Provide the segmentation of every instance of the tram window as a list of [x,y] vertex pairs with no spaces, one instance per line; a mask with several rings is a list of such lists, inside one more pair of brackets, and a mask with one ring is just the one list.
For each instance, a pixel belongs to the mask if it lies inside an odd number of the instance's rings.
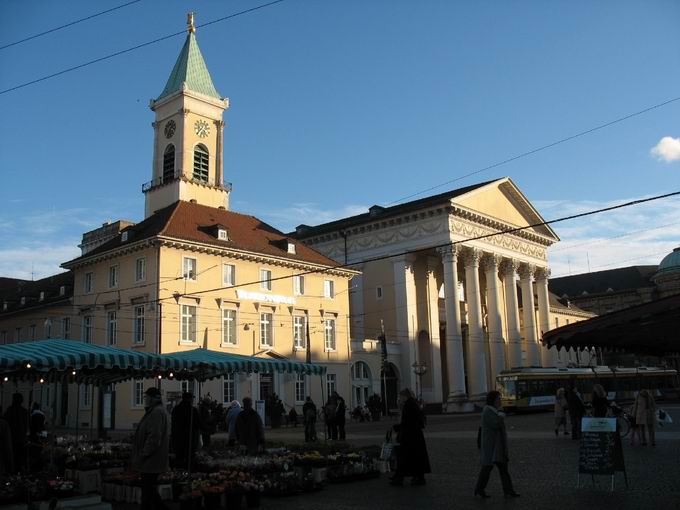
[[529,394],[528,381],[517,381],[517,388],[518,398],[526,398],[530,396]]

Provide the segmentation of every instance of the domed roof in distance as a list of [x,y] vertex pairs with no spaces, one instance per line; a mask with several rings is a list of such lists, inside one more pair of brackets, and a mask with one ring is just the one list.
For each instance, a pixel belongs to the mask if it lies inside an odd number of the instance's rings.
[[658,273],[666,272],[671,271],[676,272],[674,271],[680,272],[680,247],[677,247],[670,253],[664,257],[660,263],[658,270]]

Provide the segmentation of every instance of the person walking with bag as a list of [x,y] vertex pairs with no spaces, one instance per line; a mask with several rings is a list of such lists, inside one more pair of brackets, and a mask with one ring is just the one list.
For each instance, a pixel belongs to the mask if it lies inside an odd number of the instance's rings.
[[393,427],[397,435],[396,441],[398,445],[396,449],[397,466],[395,474],[390,483],[391,485],[402,486],[404,477],[412,476],[412,485],[425,485],[426,481],[424,475],[431,472],[430,463],[423,431],[425,424],[425,418],[413,395],[409,389],[405,389],[400,392],[400,398],[403,404],[401,422]]
[[516,497],[520,495],[514,491],[511,479],[507,468],[509,462],[507,434],[504,421],[505,416],[501,409],[501,399],[499,391],[490,391],[486,397],[486,404],[483,409],[481,419],[480,451],[481,455],[481,469],[477,481],[474,494],[484,499],[490,497],[485,491],[494,464],[498,467],[505,497]]

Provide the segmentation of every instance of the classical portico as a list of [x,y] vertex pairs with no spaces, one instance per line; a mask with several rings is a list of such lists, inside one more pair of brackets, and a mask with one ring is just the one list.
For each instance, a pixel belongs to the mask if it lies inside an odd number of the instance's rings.
[[[495,377],[501,371],[512,367],[554,365],[552,355],[540,345],[540,336],[551,327],[547,283],[549,274],[546,249],[559,239],[550,228],[544,225],[518,230],[513,229],[542,222],[541,218],[509,177],[388,208],[372,207],[369,213],[315,227],[299,226],[295,234],[307,244],[337,260],[355,263],[364,273],[353,281],[351,308],[352,359],[367,362],[374,374],[374,390],[379,394],[382,363],[375,339],[379,336],[381,320],[384,325],[388,346],[387,362],[399,372],[399,385],[417,390],[427,403],[441,403],[448,411],[461,411],[482,400],[486,392],[495,387]],[[426,366],[426,374],[416,375],[415,364]]]

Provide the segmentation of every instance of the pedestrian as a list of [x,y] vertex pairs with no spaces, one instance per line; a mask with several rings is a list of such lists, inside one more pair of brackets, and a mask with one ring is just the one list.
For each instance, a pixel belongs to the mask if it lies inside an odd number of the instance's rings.
[[173,408],[171,419],[171,435],[172,447],[175,454],[176,466],[185,469],[189,467],[189,461],[198,449],[200,433],[200,417],[197,410],[193,405],[193,394],[189,392],[183,393],[181,402]]
[[593,407],[593,417],[597,417],[602,418],[607,417],[609,409],[609,403],[606,392],[601,384],[594,384],[591,402]]
[[560,426],[563,426],[563,431],[564,435],[569,435],[567,428],[567,421],[568,405],[565,394],[565,388],[558,388],[555,399],[554,410],[555,437],[559,435],[559,430]]
[[22,472],[25,466],[26,452],[26,443],[29,421],[29,413],[23,406],[23,396],[20,392],[12,395],[12,403],[5,412],[4,418],[8,423],[11,431],[12,441],[12,447],[14,463],[14,470],[19,473]]
[[509,459],[507,434],[504,421],[505,415],[501,410],[501,397],[499,391],[490,391],[486,397],[486,404],[482,410],[481,421],[481,467],[474,493],[482,498],[489,498],[485,491],[493,466],[496,465],[500,474],[503,490],[506,497],[516,497],[520,495],[514,491],[508,468]]
[[4,418],[0,417],[0,475],[12,474],[14,472],[13,451],[12,435],[9,423]]
[[151,387],[144,393],[144,401],[145,413],[135,432],[132,446],[131,463],[132,469],[140,473],[141,477],[141,502],[140,506],[142,510],[166,508],[160,497],[157,486],[159,474],[169,471],[169,420],[167,412],[163,406],[160,390],[155,387]]
[[288,426],[293,425],[291,426],[297,427],[298,421],[298,415],[296,410],[294,406],[292,406],[288,414]]
[[38,402],[34,402],[32,406],[29,422],[29,433],[32,440],[36,440],[45,430],[46,419],[45,415],[41,409]]
[[211,410],[211,400],[207,397],[200,401],[198,412],[200,419],[200,434],[202,439],[203,447],[208,448],[211,443],[211,437],[214,432],[215,434],[216,425]]
[[332,392],[328,399],[324,408],[324,414],[327,431],[327,436],[329,440],[337,440],[338,436],[338,431],[336,417],[338,401],[337,400],[337,392]]
[[310,396],[307,396],[302,409],[305,432],[305,442],[317,441],[316,430],[317,408]]
[[338,433],[338,440],[343,441],[346,439],[345,427],[346,419],[346,405],[344,399],[336,392],[334,392],[336,398],[337,404],[336,412],[335,417],[335,421]]
[[581,420],[585,413],[585,407],[581,398],[575,386],[571,385],[565,395],[567,400],[569,413],[571,422],[572,433],[571,434],[573,440],[579,440],[581,435]]
[[260,416],[253,408],[253,402],[251,398],[247,397],[243,399],[243,409],[236,418],[235,431],[238,443],[246,447],[248,455],[256,455],[264,444],[264,426]]
[[404,477],[408,476],[412,477],[412,485],[425,485],[426,481],[424,475],[431,472],[428,453],[423,431],[425,424],[425,418],[412,393],[409,389],[405,389],[400,392],[400,399],[402,403],[401,422],[392,427],[397,434],[396,441],[398,445],[396,449],[397,466],[395,474],[390,483],[391,485],[402,486]]
[[236,400],[233,400],[227,412],[226,419],[226,425],[228,433],[228,446],[234,446],[236,442],[236,434],[235,430],[236,424],[236,419],[242,410],[240,403]]
[[652,446],[655,446],[656,404],[652,395],[648,390],[644,389],[637,394],[633,408],[633,415],[639,428],[639,432],[642,446],[647,446],[647,431],[649,434],[649,439]]

